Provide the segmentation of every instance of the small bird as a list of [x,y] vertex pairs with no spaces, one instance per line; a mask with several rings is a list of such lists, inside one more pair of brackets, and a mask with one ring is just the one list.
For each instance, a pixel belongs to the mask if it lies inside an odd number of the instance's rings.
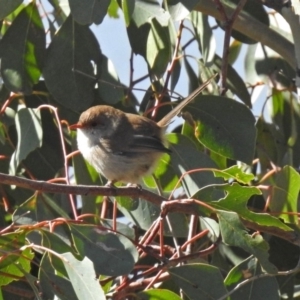
[[165,133],[166,129],[172,118],[179,114],[182,109],[189,103],[214,79],[216,75],[214,75],[174,108],[162,119],[157,123],[143,116],[123,112],[110,106],[104,105],[99,105],[89,108],[81,114],[78,123],[68,126],[72,130],[77,129],[77,142],[79,150],[85,159],[101,174],[108,179],[107,186],[112,186],[116,182],[120,182],[134,184],[139,184],[142,177],[152,172],[156,163],[163,153],[172,153],[166,146]]

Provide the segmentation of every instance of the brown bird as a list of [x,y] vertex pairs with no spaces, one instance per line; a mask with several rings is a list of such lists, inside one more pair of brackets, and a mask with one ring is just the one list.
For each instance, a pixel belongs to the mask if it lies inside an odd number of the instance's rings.
[[172,153],[166,146],[165,133],[166,129],[172,118],[179,114],[182,109],[189,103],[214,79],[216,75],[214,75],[180,103],[162,119],[157,123],[143,116],[123,112],[110,106],[102,105],[95,106],[88,109],[81,114],[78,123],[68,127],[71,129],[77,129],[77,139],[78,147],[84,158],[101,174],[108,179],[108,185],[113,185],[114,182],[122,182],[134,184],[139,184],[142,177],[152,172],[156,163],[163,153]]

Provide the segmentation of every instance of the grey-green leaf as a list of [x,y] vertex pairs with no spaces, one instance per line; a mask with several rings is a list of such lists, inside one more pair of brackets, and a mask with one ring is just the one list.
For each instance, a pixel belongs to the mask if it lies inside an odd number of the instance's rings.
[[173,133],[168,135],[167,137],[170,143],[170,149],[172,150],[171,159],[170,163],[174,171],[179,177],[185,173],[189,171],[196,170],[198,169],[200,171],[187,174],[184,177],[182,183],[184,188],[186,192],[190,197],[197,192],[202,188],[208,185],[214,184],[218,184],[222,183],[222,180],[213,176],[212,172],[202,171],[200,169],[207,168],[217,168],[216,164],[211,160],[209,156],[197,150],[196,145],[189,139],[181,134],[177,134]]
[[133,19],[138,28],[139,27],[144,24],[149,22],[154,18],[163,26],[167,26],[169,21],[170,17],[169,13],[162,9],[158,1],[154,0],[136,0],[135,3],[135,7],[132,16],[132,21]]
[[277,271],[276,267],[271,263],[269,261],[269,246],[267,242],[263,238],[259,233],[253,236],[250,235],[242,223],[238,215],[234,212],[218,211],[219,222],[222,238],[224,242],[232,246],[240,247],[249,253],[257,257],[263,268],[269,273],[276,273]]
[[156,75],[159,79],[163,75],[165,71],[170,60],[171,54],[170,37],[168,27],[162,26],[160,24],[156,19],[152,19],[151,22],[151,29],[150,29],[147,41],[146,58],[149,67],[152,73]]
[[29,153],[38,147],[41,147],[43,135],[41,123],[41,118],[40,111],[36,109],[22,108],[17,112],[15,120],[18,139],[16,149],[11,158],[9,173],[15,175],[17,172],[17,168],[21,162],[21,161],[25,159]]
[[86,257],[81,261],[78,260],[69,252],[61,255],[64,257],[63,262],[69,277],[78,299],[84,299],[99,300],[106,299],[104,292],[100,285],[96,276],[93,264],[91,260]]
[[185,109],[190,112],[197,124],[198,128],[197,136],[199,140],[204,146],[217,153],[228,158],[241,161],[250,164],[254,156],[254,152],[256,140],[256,136],[255,119],[251,111],[244,105],[232,99],[224,97],[209,95],[211,96],[200,96]]
[[167,271],[171,274],[171,279],[179,286],[188,297],[190,299],[195,299],[207,300],[218,299],[228,293],[225,287],[223,282],[223,278],[218,268],[210,265],[204,264],[190,264],[174,268],[171,268]]
[[31,94],[33,84],[37,83],[40,77],[45,55],[45,42],[46,44],[45,32],[36,4],[33,2],[25,7],[18,15],[6,32],[0,44],[1,68],[1,74],[4,82],[8,89],[14,92],[21,92],[25,94]]
[[75,111],[82,111],[90,107],[94,99],[94,87],[96,80],[94,73],[94,67],[93,62],[96,63],[100,60],[101,54],[98,42],[90,29],[86,26],[82,26],[73,21],[72,17],[69,16],[53,39],[47,51],[47,56],[43,73],[47,87],[54,98],[64,106]]
[[0,3],[0,20],[1,20],[7,16],[15,10],[23,1],[24,0],[1,0]]
[[110,2],[110,0],[84,0],[86,1],[78,0],[69,0],[69,3],[72,15],[75,21],[83,25],[88,25],[94,23],[98,25],[102,22],[107,13],[107,10],[109,6]]
[[137,251],[133,243],[128,239],[122,235],[116,234],[101,230],[98,226],[86,225],[73,225],[70,228],[75,243],[79,253],[84,257],[86,256],[93,261],[94,267],[97,274],[101,274],[109,276],[117,276],[127,274],[132,270],[136,261],[137,261],[138,255]]

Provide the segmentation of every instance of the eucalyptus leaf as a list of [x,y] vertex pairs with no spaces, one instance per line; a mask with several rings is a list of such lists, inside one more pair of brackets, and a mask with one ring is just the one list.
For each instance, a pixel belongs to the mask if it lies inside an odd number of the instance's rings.
[[277,273],[277,270],[275,266],[269,262],[269,252],[268,254],[269,246],[268,244],[259,233],[253,236],[247,233],[246,229],[242,223],[239,217],[236,213],[232,212],[227,212],[219,210],[218,213],[220,228],[223,241],[227,244],[234,246],[240,247],[249,253],[257,257],[263,268],[269,273]]
[[167,137],[170,144],[170,149],[172,150],[171,157],[171,166],[174,171],[179,177],[185,175],[182,180],[182,184],[186,192],[190,197],[196,193],[200,189],[208,185],[221,183],[223,182],[219,178],[215,178],[212,173],[207,170],[209,168],[216,169],[216,164],[207,155],[197,150],[194,144],[186,137],[182,135],[173,133],[168,135]]
[[207,95],[203,96],[198,96],[193,103],[186,107],[186,109],[193,117],[197,125],[197,129],[196,136],[203,145],[213,151],[221,155],[235,160],[239,160],[249,164],[251,164],[254,154],[256,138],[255,118],[250,110],[246,106],[231,99],[219,96],[212,96]]
[[107,10],[109,6],[110,2],[109,0],[88,0],[84,1],[78,0],[69,0],[69,3],[72,15],[75,21],[83,25],[88,25],[93,23],[98,24],[100,24],[103,20],[107,13]]
[[272,197],[269,206],[272,212],[276,213],[277,216],[282,219],[287,223],[298,224],[298,217],[297,217],[299,197],[300,183],[300,177],[297,171],[290,166],[285,166],[282,170],[277,173],[274,184],[272,187]]
[[[227,68],[227,79],[226,83],[231,92],[238,96],[244,104],[251,108],[252,107],[250,95],[248,91],[245,83],[238,72],[230,65],[228,65]],[[220,72],[222,67],[223,62],[222,58],[216,55],[214,61],[214,69]]]
[[23,1],[24,0],[13,0],[15,1],[7,0],[3,0],[1,1],[0,2],[0,20],[1,20],[7,16],[15,10]]
[[171,0],[167,2],[168,4],[168,9],[171,16],[173,20],[178,21],[182,20],[188,16],[193,10],[198,3],[198,0],[187,0],[181,1],[175,0]]
[[[218,299],[228,293],[223,283],[223,279],[219,269],[213,266],[206,264],[185,264],[187,265],[172,268],[167,271],[171,274],[171,279],[177,284],[190,299],[198,299],[205,300]],[[213,285],[211,284],[213,281]]]
[[170,41],[170,37],[168,27],[161,26],[159,22],[155,19],[152,19],[150,25],[151,23],[151,28],[148,37],[147,42],[146,59],[150,69],[153,74],[160,78],[165,72],[171,56]]
[[47,252],[45,252],[41,260],[39,274],[38,278],[40,283],[40,285],[44,298],[51,299],[58,297],[63,300],[77,299],[73,286],[67,276],[62,276],[62,272],[58,273],[53,264],[53,257]]
[[77,260],[71,253],[64,253],[62,256],[64,257],[63,261],[69,277],[71,283],[78,298],[79,299],[83,299],[87,297],[90,299],[99,300],[106,299],[104,292],[101,287],[97,279],[92,261],[86,257],[81,261]]
[[45,32],[42,21],[35,3],[33,1],[23,9],[18,15],[3,37],[0,44],[1,70],[1,74],[4,82],[7,88],[14,92],[21,92],[25,94],[31,94],[33,84],[37,83],[40,77],[45,57],[45,47],[46,41]]
[[224,170],[220,170],[213,171],[216,177],[222,177],[226,180],[233,179],[241,183],[246,184],[250,183],[255,177],[253,174],[248,174],[242,171],[242,169],[236,165]]
[[145,24],[145,23],[150,22],[154,17],[159,22],[161,26],[167,26],[170,18],[170,15],[163,9],[161,7],[158,1],[154,0],[136,0],[134,10],[132,15],[132,19],[138,27]]
[[77,248],[82,257],[88,257],[93,262],[96,273],[109,276],[117,276],[129,273],[133,268],[138,256],[137,250],[130,240],[122,235],[116,234],[101,230],[98,226],[88,225],[78,225],[72,224],[70,227],[73,238]]
[[17,174],[17,169],[21,162],[26,158],[29,153],[42,145],[43,133],[41,123],[41,118],[40,111],[36,109],[22,108],[17,113],[15,119],[18,138],[16,149],[11,158],[10,165],[10,174]]
[[190,16],[193,28],[194,28],[195,36],[198,46],[203,58],[204,64],[207,64],[213,61],[215,55],[216,47],[216,43],[214,38],[212,29],[211,28],[208,20],[208,16],[198,12],[194,11],[193,11]]
[[257,258],[251,256],[246,259],[237,265],[232,268],[226,277],[224,282],[227,288],[231,290],[241,283],[250,278],[257,277],[257,279],[250,283],[242,286],[230,295],[232,300],[247,299],[250,294],[252,299],[275,299],[279,300],[280,298],[278,294],[278,283],[275,277],[259,277],[264,273],[261,267],[258,262]]
[[[233,183],[232,185],[225,184],[223,185],[207,187],[207,188],[200,191],[196,196],[196,197],[208,201],[210,201],[209,204],[217,209],[232,211],[238,213],[240,217],[251,222],[253,222],[262,226],[273,227],[277,227],[285,231],[292,231],[292,229],[286,225],[277,218],[267,213],[258,213],[250,211],[247,206],[248,201],[252,195],[260,195],[261,191],[255,187],[242,186],[237,183]],[[222,191],[226,194],[224,198],[218,199],[213,199],[206,196],[210,195],[212,196],[217,195],[216,191]],[[216,190],[214,193],[212,191]]]
[[149,290],[138,293],[138,299],[143,300],[158,300],[156,299],[165,300],[171,300],[169,299],[175,300],[179,300],[182,298],[178,296],[178,295],[171,291],[166,289],[153,289]]
[[123,99],[124,95],[123,88],[120,83],[117,73],[111,60],[110,60],[105,56],[101,55],[101,61],[98,65],[98,77],[97,75],[98,83],[98,93],[100,98],[105,102],[111,104],[115,104]]
[[81,111],[89,108],[94,100],[94,87],[96,83],[96,78],[94,74],[93,62],[97,64],[101,56],[99,45],[95,37],[89,28],[78,24],[69,16],[66,20],[53,39],[47,50],[47,55],[45,65],[43,72],[44,78],[49,91],[58,102],[64,106],[74,111]]

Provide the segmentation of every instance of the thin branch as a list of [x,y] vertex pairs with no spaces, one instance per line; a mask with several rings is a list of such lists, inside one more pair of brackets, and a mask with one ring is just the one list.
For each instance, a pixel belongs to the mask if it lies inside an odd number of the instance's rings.
[[[196,201],[192,199],[170,200],[167,201],[167,199],[149,191],[136,187],[121,187],[117,188],[93,186],[76,185],[76,186],[62,184],[48,183],[44,181],[37,181],[0,173],[0,184],[11,185],[15,185],[22,188],[34,190],[42,192],[66,194],[87,195],[118,196],[126,196],[144,199],[154,204],[163,208],[165,214],[172,212],[179,212],[187,214],[191,214],[200,215],[199,204],[200,201]],[[276,227],[264,226],[242,219],[241,220],[245,226],[249,228],[276,236],[288,241],[296,245],[300,246],[300,234],[292,229],[289,232]]]
[[62,184],[50,183],[43,181],[37,181],[10,175],[2,173],[0,173],[0,184],[9,185],[15,185],[21,188],[29,189],[34,190],[39,192],[43,192],[63,194],[88,195],[117,196],[122,196],[139,197],[144,199],[158,206],[160,206],[162,202],[167,199],[156,194],[146,190],[136,187],[122,187],[116,188],[96,186],[76,185],[70,185]]

